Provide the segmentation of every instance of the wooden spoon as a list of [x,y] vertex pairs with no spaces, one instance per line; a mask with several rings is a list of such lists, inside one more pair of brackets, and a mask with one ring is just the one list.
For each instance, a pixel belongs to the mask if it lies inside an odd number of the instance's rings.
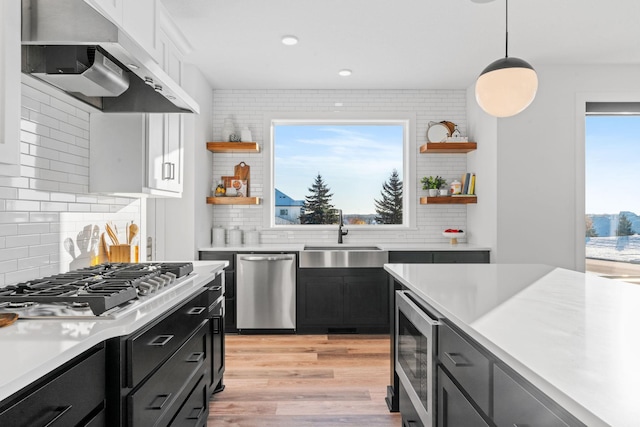
[[0,313],[0,327],[2,327],[10,325],[14,323],[18,318],[18,314],[14,313]]
[[130,245],[133,241],[133,240],[137,235],[139,231],[139,227],[135,224],[133,223],[129,226],[128,233],[128,240]]
[[111,240],[113,245],[118,245],[119,243],[116,232],[114,232],[114,231],[109,223],[107,223],[105,227],[107,234]]

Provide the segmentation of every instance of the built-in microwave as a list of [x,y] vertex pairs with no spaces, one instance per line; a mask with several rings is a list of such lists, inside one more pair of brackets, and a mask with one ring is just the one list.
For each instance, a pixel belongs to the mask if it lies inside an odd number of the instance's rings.
[[[396,341],[395,355],[396,359],[396,372],[410,402],[414,413],[419,417],[419,423],[426,427],[433,427],[435,423],[435,367],[437,328],[440,323],[438,315],[429,311],[411,291],[396,291]],[[400,402],[400,412],[404,403]]]

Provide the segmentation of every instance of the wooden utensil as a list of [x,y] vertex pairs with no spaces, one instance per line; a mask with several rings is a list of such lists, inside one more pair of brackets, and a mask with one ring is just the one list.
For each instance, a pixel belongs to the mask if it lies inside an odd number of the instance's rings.
[[2,327],[10,325],[14,323],[18,318],[18,314],[14,313],[0,313],[0,327]]
[[105,233],[102,233],[100,237],[100,241],[98,253],[98,263],[100,264],[104,263],[109,262],[109,250],[105,237]]
[[116,233],[112,227],[112,223],[107,223],[105,227],[106,229],[107,234],[112,242],[113,245],[118,245],[119,243]]
[[139,231],[139,227],[136,224],[132,223],[131,223],[128,228],[128,243],[131,244],[132,244],[133,240],[137,235]]
[[250,166],[244,162],[240,162],[239,164],[234,166],[234,174],[238,179],[247,181],[247,185],[246,196],[249,197],[250,179]]

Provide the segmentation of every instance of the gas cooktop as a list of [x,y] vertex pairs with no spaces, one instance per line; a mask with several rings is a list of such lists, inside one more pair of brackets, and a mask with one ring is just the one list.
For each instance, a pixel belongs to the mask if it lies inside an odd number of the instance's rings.
[[0,312],[15,312],[22,318],[63,317],[97,317],[112,318],[112,313],[123,307],[135,306],[136,302],[149,298],[173,286],[193,271],[193,263],[114,263],[94,266],[12,285],[0,289]]

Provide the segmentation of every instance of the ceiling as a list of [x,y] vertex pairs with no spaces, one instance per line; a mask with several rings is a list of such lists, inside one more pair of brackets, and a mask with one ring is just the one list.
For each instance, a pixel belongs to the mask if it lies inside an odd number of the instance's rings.
[[[496,0],[485,4],[464,0],[161,0],[194,48],[185,60],[198,66],[215,89],[457,89],[469,87],[485,66],[504,55],[505,0]],[[525,59],[533,66],[568,64],[640,64],[640,0],[512,0],[509,5],[509,55]],[[300,42],[294,46],[284,46],[280,37],[289,34],[297,36]],[[341,77],[336,73],[345,67],[354,71],[351,77]]]

